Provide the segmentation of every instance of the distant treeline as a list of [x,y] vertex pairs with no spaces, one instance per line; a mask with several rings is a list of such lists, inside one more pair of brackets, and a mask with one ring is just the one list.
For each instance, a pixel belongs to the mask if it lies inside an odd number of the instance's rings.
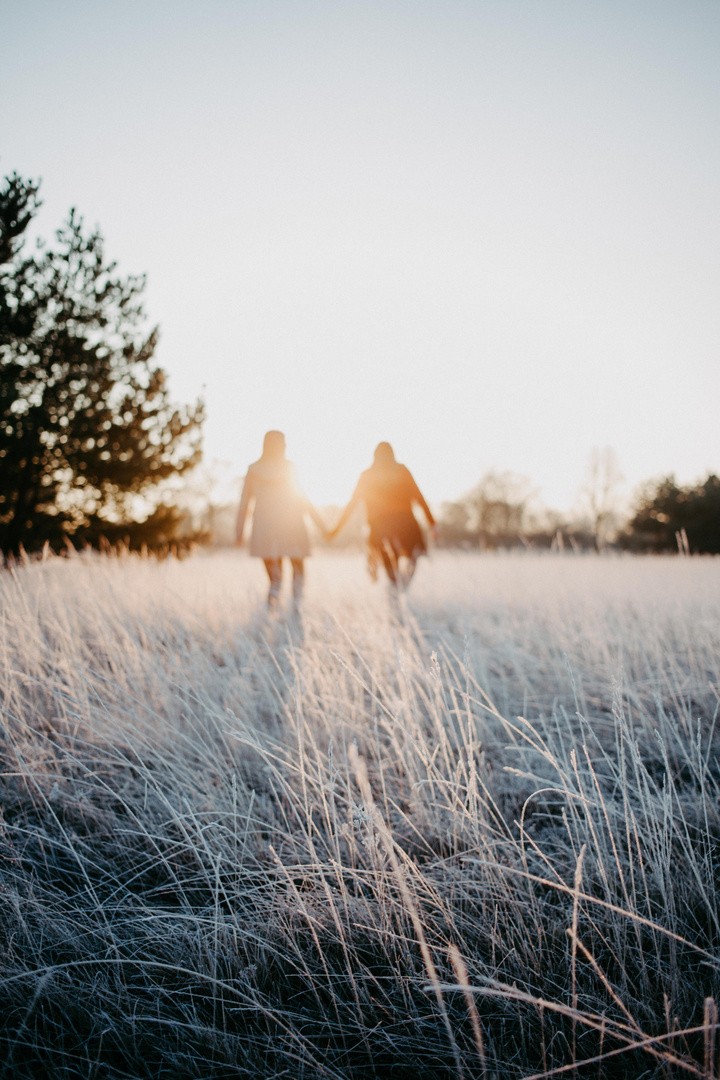
[[550,511],[539,514],[531,510],[529,492],[509,474],[489,473],[472,491],[459,500],[445,504],[439,520],[439,542],[444,545],[489,550],[522,546],[538,548],[618,549],[642,552],[720,553],[720,479],[712,473],[701,483],[681,488],[672,476],[647,483],[636,498],[629,517],[623,522],[609,506],[585,523],[574,522]]

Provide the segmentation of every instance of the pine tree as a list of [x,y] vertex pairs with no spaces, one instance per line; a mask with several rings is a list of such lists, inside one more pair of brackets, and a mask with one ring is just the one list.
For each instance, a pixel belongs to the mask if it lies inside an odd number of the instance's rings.
[[686,487],[679,487],[672,475],[646,486],[639,496],[634,513],[623,539],[625,546],[637,549],[660,551],[688,550],[692,553],[720,554],[720,478],[712,473],[700,483]]
[[[39,206],[38,185],[13,174],[0,191],[0,551],[39,548],[46,540],[57,546],[67,538],[93,542],[103,535],[119,536],[125,529],[149,544],[168,539],[173,517],[166,507],[140,526],[133,519],[133,497],[151,494],[158,482],[191,468],[199,460],[203,405],[177,406],[170,402],[164,371],[152,361],[158,338],[157,327],[148,332],[142,304],[144,277],[118,275],[115,263],[106,261],[103,238],[97,230],[87,233],[74,210],[57,234],[54,246],[39,244],[33,254],[25,254],[24,235]],[[163,535],[153,535],[162,523]]]

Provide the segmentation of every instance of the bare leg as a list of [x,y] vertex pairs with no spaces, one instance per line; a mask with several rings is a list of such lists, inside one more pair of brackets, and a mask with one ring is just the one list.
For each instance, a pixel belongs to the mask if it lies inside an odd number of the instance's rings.
[[417,562],[416,556],[409,556],[407,562],[407,563],[403,577],[403,582],[405,589],[409,586],[415,573]]
[[273,609],[277,606],[280,593],[282,574],[282,562],[281,558],[263,559],[263,561],[270,581],[270,586],[267,600],[268,608]]
[[304,586],[304,561],[301,557],[300,559],[292,558],[291,562],[293,574],[293,602],[297,605],[302,598]]
[[385,570],[390,581],[393,585],[397,585],[397,579],[398,561],[395,552],[387,540],[380,549],[380,553]]

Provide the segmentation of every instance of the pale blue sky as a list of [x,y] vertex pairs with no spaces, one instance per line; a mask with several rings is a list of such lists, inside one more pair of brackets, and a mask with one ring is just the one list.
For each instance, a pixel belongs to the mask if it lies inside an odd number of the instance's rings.
[[432,501],[456,497],[491,466],[528,475],[549,504],[571,506],[591,447],[613,445],[629,484],[672,471],[687,482],[720,465],[720,3],[697,0],[481,0],[200,2],[0,0],[0,169],[43,178],[40,232],[49,235],[72,205],[101,230],[124,271],[148,273],[148,312],[163,330],[158,356],[178,400],[207,389],[206,457],[230,461],[238,474],[258,455],[264,430],[281,427],[311,498],[343,502],[379,439],[389,439]]

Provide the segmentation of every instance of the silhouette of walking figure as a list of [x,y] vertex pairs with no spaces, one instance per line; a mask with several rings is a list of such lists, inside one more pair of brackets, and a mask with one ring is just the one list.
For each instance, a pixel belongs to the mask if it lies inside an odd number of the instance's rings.
[[[364,503],[370,530],[368,541],[368,565],[372,578],[376,579],[378,559],[382,563],[392,585],[409,585],[415,571],[417,558],[427,551],[426,538],[412,510],[413,503],[417,503],[422,509],[431,529],[435,530],[435,520],[410,471],[396,460],[391,445],[382,441],[375,450],[373,465],[362,473],[352,496],[334,529],[327,533],[327,538],[332,539],[340,532],[359,503]],[[407,565],[401,574],[399,563],[401,557],[407,558]]]
[[310,554],[309,540],[304,518],[308,513],[325,536],[325,526],[312,505],[297,485],[295,467],[285,456],[286,445],[284,435],[278,431],[268,431],[264,438],[262,457],[249,466],[243,488],[236,524],[237,546],[241,545],[248,510],[254,502],[250,555],[262,558],[269,578],[268,608],[276,608],[280,593],[282,578],[282,557],[290,558],[293,574],[293,598],[296,605],[302,597],[304,581],[304,558]]

